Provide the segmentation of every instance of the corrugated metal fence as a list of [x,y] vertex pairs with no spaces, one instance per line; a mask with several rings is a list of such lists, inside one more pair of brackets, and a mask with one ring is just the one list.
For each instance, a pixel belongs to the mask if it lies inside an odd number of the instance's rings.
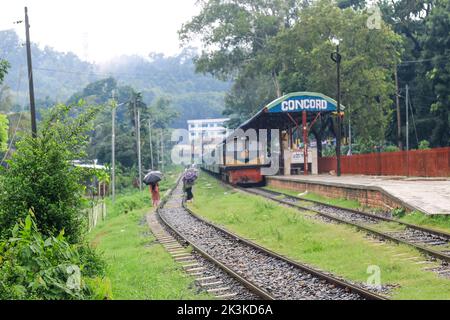
[[[376,153],[346,156],[341,156],[341,173],[344,174],[385,175],[413,176],[432,177],[450,177],[450,147],[425,150],[402,151],[396,152]],[[324,173],[332,170],[336,170],[336,157],[323,157],[318,160],[319,173]]]

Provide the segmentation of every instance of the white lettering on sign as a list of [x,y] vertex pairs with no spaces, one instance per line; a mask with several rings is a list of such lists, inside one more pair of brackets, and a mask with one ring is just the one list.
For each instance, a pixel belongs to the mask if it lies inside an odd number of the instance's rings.
[[303,100],[287,100],[282,102],[281,106],[281,110],[284,111],[296,111],[300,109],[301,110],[326,110],[327,108],[327,103],[329,103],[325,100],[319,99],[305,99]]
[[[293,164],[297,164],[304,163],[304,151],[293,151],[291,155],[291,163]],[[312,151],[310,150],[308,150],[308,162],[311,163],[312,163]]]

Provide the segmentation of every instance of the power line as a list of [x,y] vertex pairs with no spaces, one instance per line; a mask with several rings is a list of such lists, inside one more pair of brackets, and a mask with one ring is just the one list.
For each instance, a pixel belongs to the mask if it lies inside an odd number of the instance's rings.
[[416,125],[415,120],[414,113],[413,111],[411,99],[409,101],[409,105],[411,112],[413,123],[414,128],[415,132],[416,142],[418,146],[419,144],[418,138]]
[[155,76],[154,72],[153,74],[131,73],[127,73],[121,72],[117,73],[113,72],[105,73],[91,71],[87,72],[77,71],[58,69],[46,68],[42,68],[34,67],[34,70],[46,71],[51,72],[55,72],[71,74],[80,75],[84,75],[111,76],[122,76],[143,77],[153,77]]
[[[1,162],[0,161],[0,165],[4,165],[3,164],[12,147],[13,142],[16,136],[18,128],[20,124],[23,113],[23,111],[21,111],[13,134],[10,140],[10,142],[7,150]],[[21,81],[22,76],[23,66],[19,69],[18,83],[16,92],[20,91]]]
[[450,55],[445,55],[441,56],[436,56],[431,58],[423,59],[411,60],[407,61],[403,61],[397,66],[405,66],[408,64],[418,63],[427,62],[435,60],[447,59],[450,58]]

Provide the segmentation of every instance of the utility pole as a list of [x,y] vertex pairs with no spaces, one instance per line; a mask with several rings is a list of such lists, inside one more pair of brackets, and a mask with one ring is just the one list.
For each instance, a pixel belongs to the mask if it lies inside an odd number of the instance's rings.
[[142,167],[141,152],[141,148],[140,129],[140,111],[138,108],[137,113],[137,134],[138,158],[139,176],[139,188],[141,192],[142,190]]
[[[201,155],[201,163],[203,166],[204,162],[203,156],[204,152],[204,130],[202,126],[201,141],[201,151],[200,149]],[[203,124],[202,125],[203,127]]]
[[142,174],[140,148],[140,114],[138,109],[137,111],[136,101],[137,103],[137,94],[133,94],[133,109],[134,115],[136,143],[136,147],[138,159],[138,165],[139,185],[139,189],[142,190]]
[[150,150],[151,167],[152,170],[154,170],[153,158],[153,154],[152,139],[151,121],[151,119],[150,118],[149,121],[149,134]]
[[410,86],[406,85],[406,122],[406,151],[409,151],[409,109],[409,87]]
[[401,136],[401,117],[400,108],[399,91],[398,74],[397,67],[395,64],[395,70],[394,77],[395,75],[396,95],[396,102],[397,122],[397,136],[398,146],[401,151],[403,148]]
[[112,145],[112,194],[112,201],[114,204],[115,200],[115,126],[116,108],[115,93],[113,90],[112,95]]
[[348,128],[349,132],[349,155],[352,155],[352,139],[351,122],[351,117],[350,108],[348,105],[348,124],[349,130]]
[[31,120],[31,125],[32,137],[37,137],[36,112],[35,107],[34,87],[33,80],[32,63],[31,50],[30,39],[29,28],[30,28],[28,16],[27,7],[25,7],[25,20],[26,38],[27,60],[28,69],[29,91],[30,106]]
[[165,171],[164,170],[164,152],[163,135],[163,128],[161,128],[161,172]]

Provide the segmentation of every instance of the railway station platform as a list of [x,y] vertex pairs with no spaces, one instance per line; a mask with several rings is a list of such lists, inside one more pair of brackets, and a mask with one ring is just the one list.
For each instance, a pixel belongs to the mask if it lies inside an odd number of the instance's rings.
[[344,175],[340,177],[326,174],[322,175],[315,175],[305,176],[301,175],[281,176],[270,176],[266,177],[268,186],[278,187],[301,192],[307,191],[330,197],[343,198],[357,200],[364,205],[388,209],[399,207],[404,207],[409,211],[413,211],[417,210],[430,215],[442,214],[450,215],[450,178],[434,178],[386,176]]

